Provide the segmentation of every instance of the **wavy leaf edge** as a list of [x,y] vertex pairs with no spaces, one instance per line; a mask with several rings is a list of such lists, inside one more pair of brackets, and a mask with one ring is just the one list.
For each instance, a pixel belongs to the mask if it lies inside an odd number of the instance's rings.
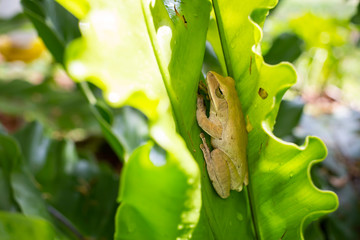
[[[307,178],[313,189],[320,194],[329,194],[333,196],[335,203],[332,208],[324,210],[314,211],[304,216],[301,220],[300,229],[300,233],[301,239],[305,239],[304,238],[303,234],[306,227],[305,224],[306,220],[315,221],[310,219],[314,215],[321,216],[325,215],[334,211],[338,208],[339,204],[338,196],[334,192],[327,190],[323,190],[317,187],[312,180],[311,176],[311,172],[312,166],[323,161],[327,155],[327,150],[326,146],[320,138],[313,136],[307,136],[305,140],[303,145],[300,146],[290,142],[287,142],[279,138],[274,135],[272,129],[275,122],[271,118],[273,112],[276,111],[276,116],[278,109],[274,109],[280,102],[285,92],[292,86],[296,83],[298,78],[298,74],[293,64],[286,62],[282,62],[278,64],[272,65],[265,62],[262,56],[262,54],[257,51],[257,47],[260,44],[263,37],[263,31],[261,27],[251,16],[253,12],[259,10],[263,9],[267,9],[267,14],[268,11],[276,6],[279,0],[276,0],[276,4],[263,7],[256,8],[249,14],[248,19],[255,29],[257,29],[260,34],[252,47],[252,52],[256,57],[257,59],[261,59],[261,63],[262,67],[275,69],[284,66],[295,73],[295,79],[289,79],[287,84],[278,87],[277,91],[273,100],[272,104],[261,123],[261,130],[265,132],[267,136],[268,140],[271,139],[275,141],[279,144],[286,145],[284,146],[295,148],[300,151],[306,151],[311,143],[311,139],[321,144],[323,153],[321,157],[317,159],[313,159],[307,162]],[[262,70],[259,70],[260,73]]]

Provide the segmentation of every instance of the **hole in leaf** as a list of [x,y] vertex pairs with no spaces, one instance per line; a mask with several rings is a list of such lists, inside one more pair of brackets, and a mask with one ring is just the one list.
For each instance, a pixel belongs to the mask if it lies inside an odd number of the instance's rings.
[[150,151],[149,157],[151,162],[155,165],[155,166],[160,167],[166,164],[166,152],[163,148],[156,144],[155,144]]
[[263,88],[259,88],[258,95],[259,93],[259,95],[262,99],[266,99],[268,96],[268,94]]

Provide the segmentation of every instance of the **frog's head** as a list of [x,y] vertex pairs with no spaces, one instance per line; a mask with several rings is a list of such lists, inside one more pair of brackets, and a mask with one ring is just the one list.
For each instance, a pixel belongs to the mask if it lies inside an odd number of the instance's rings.
[[208,87],[208,91],[210,99],[214,105],[216,111],[223,110],[221,109],[227,108],[230,91],[229,92],[229,87],[234,87],[234,81],[229,77],[224,77],[214,72],[211,71],[207,73],[207,79],[206,79]]

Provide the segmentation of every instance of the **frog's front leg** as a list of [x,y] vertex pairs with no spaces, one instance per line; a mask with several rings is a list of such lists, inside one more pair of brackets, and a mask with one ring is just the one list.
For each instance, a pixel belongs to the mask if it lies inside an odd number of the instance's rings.
[[200,127],[207,133],[211,136],[215,138],[221,138],[222,136],[222,127],[220,123],[216,123],[209,120],[209,119],[206,115],[206,109],[204,104],[203,97],[200,95],[198,95],[197,100],[197,109],[196,113],[197,121]]
[[201,133],[200,136],[202,140],[203,144],[199,145],[204,155],[205,161],[206,161],[207,169],[209,176],[214,188],[218,194],[222,198],[227,198],[230,194],[231,180],[229,168],[227,162],[224,157],[227,157],[225,153],[218,149],[214,149],[211,153],[207,144],[205,137],[203,133]]

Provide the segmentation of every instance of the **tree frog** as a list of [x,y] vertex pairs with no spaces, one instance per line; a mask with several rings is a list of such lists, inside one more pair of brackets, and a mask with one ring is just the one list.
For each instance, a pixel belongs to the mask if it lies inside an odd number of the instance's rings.
[[210,100],[210,106],[209,117],[206,116],[206,109],[202,96],[198,94],[197,101],[197,107],[196,116],[198,124],[205,132],[211,136],[211,144],[214,148],[211,152],[207,144],[203,133],[199,134],[202,140],[200,147],[203,153],[206,162],[208,174],[215,190],[221,198],[227,198],[230,194],[230,190],[235,190],[240,192],[243,188],[243,185],[248,185],[248,175],[247,156],[246,152],[247,146],[247,134],[245,122],[240,103],[235,87],[235,81],[230,77],[224,77],[211,71],[207,73],[206,81],[208,88],[208,93]]

